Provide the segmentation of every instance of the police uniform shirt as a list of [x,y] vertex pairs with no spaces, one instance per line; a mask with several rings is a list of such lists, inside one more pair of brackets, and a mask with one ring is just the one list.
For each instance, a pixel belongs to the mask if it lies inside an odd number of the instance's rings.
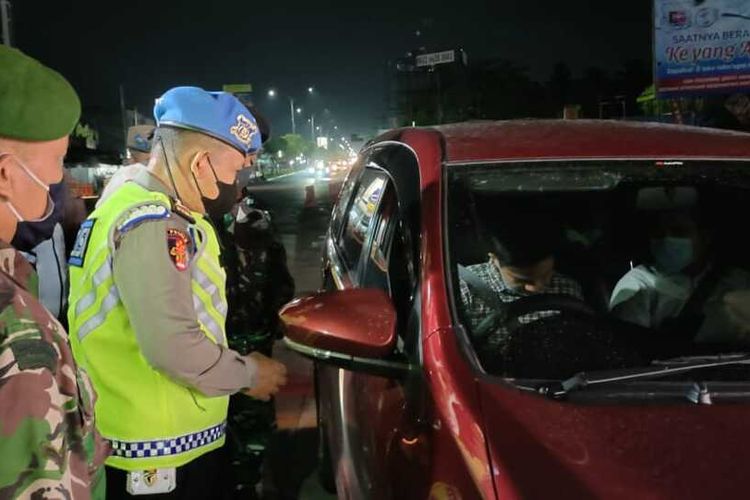
[[[172,230],[190,237],[189,222],[180,216],[175,215],[167,218],[146,221],[129,230],[116,241],[113,253],[113,270],[115,282],[143,355],[151,365],[182,384],[193,387],[207,396],[217,396],[231,394],[253,386],[257,368],[255,363],[240,356],[237,352],[215,344],[200,329],[193,303],[190,266],[196,264],[191,260],[186,268],[180,269],[170,257],[166,236]],[[147,190],[169,194],[167,188],[147,171],[141,168],[130,182],[135,182]]]

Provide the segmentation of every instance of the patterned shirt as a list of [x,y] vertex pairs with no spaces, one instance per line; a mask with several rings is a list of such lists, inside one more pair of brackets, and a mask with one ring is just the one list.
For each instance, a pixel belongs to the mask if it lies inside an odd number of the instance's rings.
[[[467,267],[468,270],[484,282],[498,297],[504,303],[514,302],[528,295],[519,292],[509,287],[504,281],[500,272],[492,262],[488,262]],[[462,279],[460,285],[461,300],[465,317],[468,321],[470,332],[474,331],[482,321],[495,311],[492,305],[488,304],[477,294],[471,290],[469,285]],[[583,300],[583,295],[580,285],[572,279],[558,273],[554,273],[549,285],[543,293],[566,295]],[[528,323],[558,314],[554,311],[537,311],[518,318],[521,323]],[[504,335],[504,331],[493,332],[487,342],[491,345],[500,343]]]

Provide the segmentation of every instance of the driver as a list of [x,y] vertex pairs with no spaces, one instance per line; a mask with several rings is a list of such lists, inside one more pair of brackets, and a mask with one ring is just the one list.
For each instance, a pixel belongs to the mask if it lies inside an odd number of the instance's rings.
[[[488,262],[459,268],[461,300],[465,316],[472,332],[476,332],[483,320],[506,304],[527,296],[541,293],[565,295],[584,300],[580,285],[572,279],[556,272],[554,255],[562,232],[556,223],[550,222],[550,215],[525,213],[508,219],[495,217],[483,223],[489,237],[490,250]],[[556,314],[554,311],[537,311],[518,318],[521,323],[527,323]],[[496,335],[487,340],[488,344],[499,343],[504,336]]]

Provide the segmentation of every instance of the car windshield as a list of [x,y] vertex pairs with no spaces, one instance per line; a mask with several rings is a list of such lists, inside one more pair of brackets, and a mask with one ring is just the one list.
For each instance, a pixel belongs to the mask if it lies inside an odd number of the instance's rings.
[[[511,162],[481,165],[449,165],[447,172],[447,233],[455,312],[483,369],[490,374],[513,379],[565,380],[582,372],[593,373],[616,370],[651,369],[673,359],[707,359],[750,352],[750,240],[745,217],[750,213],[750,163],[738,161],[584,161]],[[712,367],[699,375],[684,367],[667,380],[713,380],[750,381],[750,370],[745,363],[725,368]]]

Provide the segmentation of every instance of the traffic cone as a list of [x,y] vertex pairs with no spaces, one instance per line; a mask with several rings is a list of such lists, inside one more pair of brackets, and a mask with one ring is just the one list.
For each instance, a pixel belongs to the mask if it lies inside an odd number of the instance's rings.
[[309,185],[304,189],[306,190],[305,197],[304,208],[312,208],[316,206],[315,189],[315,185]]

